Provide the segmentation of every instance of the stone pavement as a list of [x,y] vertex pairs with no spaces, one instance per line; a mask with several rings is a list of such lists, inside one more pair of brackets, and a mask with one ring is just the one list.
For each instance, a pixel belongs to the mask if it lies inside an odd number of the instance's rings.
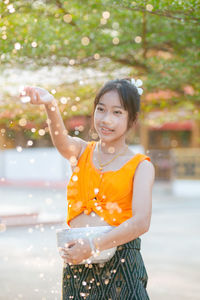
[[[199,299],[200,291],[200,241],[199,237],[200,225],[200,197],[175,197],[171,191],[170,184],[156,182],[153,191],[153,205],[151,225],[150,230],[141,236],[142,242],[142,246],[141,251],[149,277],[147,289],[151,300],[195,300]],[[17,227],[9,227],[4,231],[0,233],[0,281],[1,285],[0,300],[13,300],[17,299],[32,300],[61,300],[62,266],[62,262],[56,247],[56,243],[55,230],[63,225],[43,225]],[[65,220],[66,212],[65,210],[66,200],[65,190],[47,189],[36,189],[0,187],[0,209],[6,205],[8,209],[17,205],[21,207],[27,206],[33,210],[57,215]]]

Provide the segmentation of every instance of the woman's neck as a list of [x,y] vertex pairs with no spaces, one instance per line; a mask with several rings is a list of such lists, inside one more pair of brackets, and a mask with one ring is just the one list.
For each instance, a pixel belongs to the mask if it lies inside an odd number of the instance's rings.
[[111,155],[119,153],[121,150],[122,152],[124,148],[125,149],[126,146],[125,139],[123,140],[107,142],[100,140],[98,141],[100,150],[102,152],[105,154],[109,154]]

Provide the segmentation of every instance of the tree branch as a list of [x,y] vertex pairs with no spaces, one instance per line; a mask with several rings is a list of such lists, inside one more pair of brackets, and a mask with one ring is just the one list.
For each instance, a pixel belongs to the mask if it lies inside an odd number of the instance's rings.
[[143,12],[142,25],[142,37],[143,53],[143,58],[146,59],[147,49],[146,32],[147,34],[146,19],[146,12]]
[[[191,20],[200,22],[200,18],[192,17],[192,16],[187,18],[175,16],[169,11],[164,10],[164,11],[159,10],[149,11],[142,7],[135,7],[135,8],[122,5],[109,5],[109,7],[115,8],[115,9],[120,7],[121,8],[122,8],[133,11],[145,12],[151,14],[159,16],[161,16],[174,19],[181,20],[183,19],[189,21]],[[183,12],[182,13],[187,16],[188,15]]]
[[[66,11],[64,7],[63,6],[63,5],[60,0],[57,0],[55,1],[57,6],[62,10],[64,14],[70,14],[70,15],[72,14],[68,11]],[[80,29],[77,24],[73,21],[72,20],[69,24],[76,27],[77,30],[80,31]]]

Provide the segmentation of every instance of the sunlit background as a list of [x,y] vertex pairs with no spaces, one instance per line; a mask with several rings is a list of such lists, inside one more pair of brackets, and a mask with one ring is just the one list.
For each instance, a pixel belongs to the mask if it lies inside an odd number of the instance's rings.
[[200,90],[200,1],[166,1],[115,1],[105,0],[45,1],[21,0],[17,1],[3,0],[0,3],[0,250],[0,278],[1,286],[0,299],[5,300],[23,299],[28,300],[55,300],[61,298],[62,262],[57,250],[56,241],[56,228],[66,227],[66,186],[71,174],[71,168],[69,162],[61,156],[53,146],[49,132],[44,106],[34,106],[28,103],[22,103],[19,97],[19,90],[24,86],[39,86],[48,90],[57,100],[66,127],[70,135],[80,137],[87,141],[97,139],[97,135],[91,129],[91,116],[94,98],[100,87],[109,79],[128,77],[143,80],[140,117],[136,128],[130,130],[127,135],[127,142],[133,151],[147,154],[154,164],[156,171],[156,179],[153,191],[153,204],[151,228],[142,238],[142,247],[141,251],[149,277],[147,289],[151,300],[172,300],[199,299],[200,289],[200,255],[199,229],[200,225]]

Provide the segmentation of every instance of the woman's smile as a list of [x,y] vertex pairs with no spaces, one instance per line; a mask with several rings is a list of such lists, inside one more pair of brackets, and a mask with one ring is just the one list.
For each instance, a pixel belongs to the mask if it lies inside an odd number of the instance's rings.
[[105,127],[101,127],[101,132],[104,134],[113,134],[111,133],[115,130],[111,130]]

